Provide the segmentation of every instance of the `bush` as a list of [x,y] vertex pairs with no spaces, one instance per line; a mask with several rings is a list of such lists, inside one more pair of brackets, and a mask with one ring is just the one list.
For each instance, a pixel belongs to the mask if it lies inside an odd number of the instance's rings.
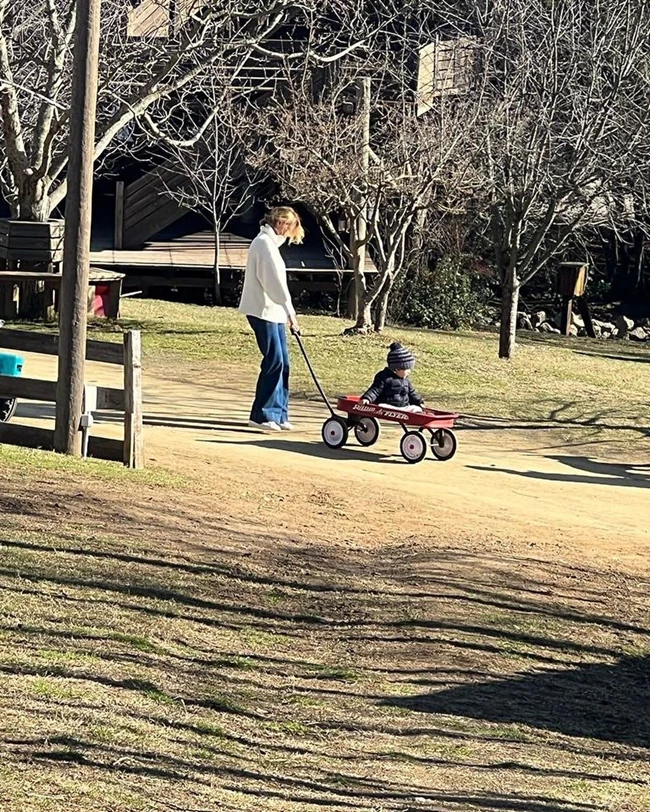
[[440,260],[435,267],[419,271],[416,276],[405,280],[394,314],[399,321],[416,326],[434,329],[467,329],[486,315],[488,301],[491,295],[491,289],[488,280],[467,269],[462,258],[448,257]]

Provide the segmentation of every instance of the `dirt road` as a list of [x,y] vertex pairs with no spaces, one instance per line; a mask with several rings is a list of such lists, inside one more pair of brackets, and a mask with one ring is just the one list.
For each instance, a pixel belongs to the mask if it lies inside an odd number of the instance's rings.
[[[166,380],[164,370],[150,366],[145,382],[146,453],[149,462],[190,475],[200,483],[205,503],[236,517],[271,522],[307,538],[313,533],[353,544],[433,538],[441,545],[517,554],[527,547],[532,555],[646,572],[650,570],[650,440],[640,441],[633,459],[612,459],[609,451],[601,457],[598,442],[578,446],[551,428],[518,427],[492,421],[464,420],[459,431],[459,452],[451,462],[442,463],[429,459],[417,465],[407,465],[398,454],[399,431],[388,426],[376,446],[365,450],[353,442],[340,451],[328,451],[319,438],[325,410],[320,402],[294,402],[292,416],[300,431],[271,436],[257,434],[245,425],[252,385],[202,379],[200,370],[188,369],[184,379]],[[52,419],[52,408],[41,404],[20,404],[19,416],[43,424]],[[54,360],[30,357],[28,361],[30,376],[55,377]],[[118,371],[93,364],[89,371],[91,381],[118,384]],[[120,428],[107,414],[98,421],[96,432],[117,436]]]

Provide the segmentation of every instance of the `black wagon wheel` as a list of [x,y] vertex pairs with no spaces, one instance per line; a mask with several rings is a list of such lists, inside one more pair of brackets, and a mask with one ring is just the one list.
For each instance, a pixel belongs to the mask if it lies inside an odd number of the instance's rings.
[[406,431],[402,437],[400,443],[400,450],[403,457],[406,461],[412,464],[418,463],[425,458],[427,451],[426,442],[424,437],[420,431]]
[[438,429],[432,433],[431,444],[431,449],[435,458],[440,461],[448,461],[456,454],[458,442],[455,435],[450,429]]
[[345,421],[341,418],[333,415],[324,422],[321,433],[323,441],[329,448],[334,449],[342,447],[348,441],[349,430]]
[[360,445],[365,446],[370,446],[376,443],[380,436],[381,430],[378,420],[373,417],[362,417],[354,426],[354,433],[356,438]]
[[13,416],[16,410],[17,402],[16,398],[0,398],[0,422],[8,422]]

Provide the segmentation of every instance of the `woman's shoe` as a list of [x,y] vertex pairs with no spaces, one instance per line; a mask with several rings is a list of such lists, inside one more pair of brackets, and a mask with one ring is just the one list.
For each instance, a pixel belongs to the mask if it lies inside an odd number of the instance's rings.
[[275,432],[281,432],[281,427],[276,422],[272,421],[268,421],[260,423],[256,422],[252,420],[249,420],[248,424],[250,428],[255,428],[261,431],[270,433]]

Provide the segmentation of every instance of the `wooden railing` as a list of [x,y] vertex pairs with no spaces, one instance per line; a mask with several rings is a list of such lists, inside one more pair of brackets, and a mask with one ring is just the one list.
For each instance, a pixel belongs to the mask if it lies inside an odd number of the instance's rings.
[[[86,360],[122,366],[124,370],[124,388],[103,387],[86,387],[86,402],[93,402],[93,411],[121,411],[124,416],[124,435],[122,440],[89,435],[88,456],[121,462],[129,468],[144,468],[141,344],[140,331],[125,332],[122,344],[92,340],[87,341]],[[24,377],[0,376],[0,395],[4,398],[18,398],[56,404],[56,382]],[[0,329],[0,349],[48,355],[58,355],[58,335],[5,329]],[[11,423],[0,423],[0,443],[50,450],[54,448],[54,429]]]

